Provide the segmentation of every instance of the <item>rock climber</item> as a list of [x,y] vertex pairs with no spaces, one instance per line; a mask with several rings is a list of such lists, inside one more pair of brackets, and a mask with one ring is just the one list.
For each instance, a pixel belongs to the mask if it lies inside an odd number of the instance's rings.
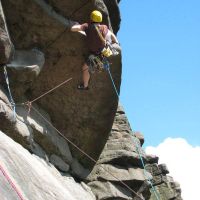
[[90,78],[89,65],[90,64],[88,59],[91,54],[97,56],[101,58],[101,52],[104,47],[105,47],[105,43],[101,38],[98,32],[102,35],[104,39],[109,41],[111,43],[119,44],[117,39],[115,35],[110,31],[106,25],[100,24],[102,21],[102,13],[99,11],[95,10],[91,12],[90,17],[90,22],[88,23],[80,24],[76,24],[71,27],[71,31],[75,32],[84,31],[86,35],[87,39],[87,45],[89,50],[89,54],[83,66],[82,67],[82,76],[83,82],[76,87],[80,90],[88,90],[89,88],[88,86]]

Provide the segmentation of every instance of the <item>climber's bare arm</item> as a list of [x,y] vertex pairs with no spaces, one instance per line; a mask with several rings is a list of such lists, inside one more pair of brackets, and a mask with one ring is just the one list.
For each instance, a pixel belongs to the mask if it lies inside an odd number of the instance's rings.
[[76,24],[72,26],[71,29],[72,32],[79,32],[81,34],[86,36],[86,35],[85,31],[82,30],[82,26],[80,24]]
[[74,24],[71,28],[72,33],[73,32],[77,32],[82,31],[82,29],[81,25],[77,24],[75,26]]

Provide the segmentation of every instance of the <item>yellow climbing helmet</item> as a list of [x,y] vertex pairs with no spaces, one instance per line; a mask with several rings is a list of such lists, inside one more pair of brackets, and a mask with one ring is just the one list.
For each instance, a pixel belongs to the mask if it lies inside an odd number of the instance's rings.
[[95,10],[93,11],[92,11],[90,15],[90,20],[91,18],[92,22],[102,22],[102,16],[101,12],[100,12],[96,10]]

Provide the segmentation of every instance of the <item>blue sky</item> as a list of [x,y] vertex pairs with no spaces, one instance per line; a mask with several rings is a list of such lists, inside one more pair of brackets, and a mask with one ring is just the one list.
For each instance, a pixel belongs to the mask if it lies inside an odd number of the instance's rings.
[[143,132],[146,146],[152,145],[154,146],[160,144],[166,137],[180,137],[184,138],[192,145],[200,145],[200,11],[200,0],[122,0],[120,3],[121,15],[122,19],[121,28],[118,35],[123,51],[123,69],[121,93],[120,98],[130,122],[133,130],[137,130]]

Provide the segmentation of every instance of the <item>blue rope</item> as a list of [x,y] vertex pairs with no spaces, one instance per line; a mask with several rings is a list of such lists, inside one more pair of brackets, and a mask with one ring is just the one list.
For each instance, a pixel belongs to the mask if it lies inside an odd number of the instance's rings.
[[119,100],[120,97],[117,89],[113,79],[112,76],[111,72],[110,71],[110,65],[108,60],[106,59],[108,58],[103,58],[103,61],[104,67],[108,72],[111,80],[114,88],[117,96]]
[[10,102],[12,107],[13,113],[14,122],[16,119],[16,106],[11,93],[9,81],[8,74],[6,68],[6,66],[4,66],[4,73],[7,86],[9,95]]
[[[144,161],[141,154],[139,145],[138,144],[135,140],[135,138],[134,138],[134,142],[136,146],[137,151],[141,161],[142,165],[144,169],[144,175],[147,179],[151,186],[151,189],[152,187],[154,193],[157,200],[160,200],[160,198],[155,188],[152,183],[151,179],[150,178],[147,174],[147,171],[145,167]],[[112,75],[110,71],[110,65],[108,60],[106,59],[108,58],[104,58],[103,61],[104,67],[108,72],[114,88],[117,96],[119,100],[120,98],[119,94],[116,87],[116,86],[112,77]],[[136,136],[132,136],[134,137]]]
[[157,200],[160,200],[160,198],[155,188],[152,183],[151,179],[150,178],[147,174],[147,171],[145,166],[144,161],[141,154],[140,149],[140,148],[137,142],[135,142],[135,138],[133,135],[134,141],[135,145],[136,143],[136,148],[141,161],[142,165],[144,169],[144,174],[147,179],[148,179],[148,183],[149,182],[154,193]]

